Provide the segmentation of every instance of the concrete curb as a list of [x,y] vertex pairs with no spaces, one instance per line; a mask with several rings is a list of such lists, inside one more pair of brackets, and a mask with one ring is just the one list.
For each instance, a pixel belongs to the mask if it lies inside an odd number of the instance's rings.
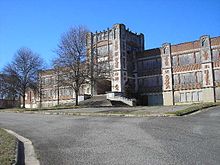
[[130,118],[135,117],[176,117],[176,115],[172,114],[159,113],[151,114],[126,114],[120,113],[122,114],[118,113],[103,113],[95,112],[97,113],[91,112],[42,112],[44,111],[39,112],[35,112],[31,111],[33,112],[28,111],[30,112],[25,111],[27,112],[22,112],[20,113],[31,114],[36,114],[53,115],[60,115],[77,116],[84,116],[101,117],[132,117]]
[[[40,163],[38,159],[37,160],[36,155],[34,149],[34,148],[31,141],[28,139],[20,135],[19,135],[13,131],[12,130],[4,129],[6,131],[17,138],[20,141],[24,144],[24,151],[25,165],[40,165]],[[19,146],[17,146],[17,154],[16,159],[18,158]],[[19,145],[19,141],[18,144],[16,145]]]

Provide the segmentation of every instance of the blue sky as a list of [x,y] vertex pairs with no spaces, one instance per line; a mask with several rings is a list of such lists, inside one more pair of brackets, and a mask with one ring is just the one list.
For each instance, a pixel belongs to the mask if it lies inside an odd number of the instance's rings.
[[21,47],[28,47],[39,54],[46,62],[50,68],[51,60],[57,55],[52,51],[55,50],[60,39],[61,34],[68,30],[71,26],[80,25],[85,25],[92,31],[101,31],[109,27],[116,23],[123,23],[131,30],[138,33],[142,32],[145,36],[145,48],[147,49],[161,46],[162,43],[167,42],[174,44],[198,39],[202,34],[208,34],[212,37],[216,36],[220,36],[220,0],[150,0],[110,0],[108,1],[100,0],[21,0],[0,0],[0,70],[8,63],[12,60],[14,53]]

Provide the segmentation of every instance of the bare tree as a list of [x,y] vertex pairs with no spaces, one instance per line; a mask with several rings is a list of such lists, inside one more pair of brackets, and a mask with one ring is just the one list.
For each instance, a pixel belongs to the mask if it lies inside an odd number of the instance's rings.
[[3,99],[11,100],[15,100],[18,96],[16,91],[17,83],[17,79],[14,77],[10,75],[4,74],[0,74],[0,94],[2,99],[5,98]]
[[62,77],[61,76],[59,81],[62,81],[62,84],[69,87],[73,89],[75,93],[76,99],[75,105],[78,105],[78,97],[81,86],[86,82],[88,74],[88,69],[86,61],[86,35],[88,32],[87,28],[83,26],[78,26],[76,27],[71,28],[65,33],[64,33],[59,44],[58,43],[58,48],[56,51],[58,55],[58,58],[54,60],[54,67],[56,68],[60,68],[59,71],[63,76]]
[[3,72],[5,75],[9,75],[9,76],[14,78],[7,82],[11,87],[12,85],[12,89],[16,91],[16,93],[22,97],[22,102],[23,106],[21,107],[25,108],[25,94],[28,88],[35,90],[37,89],[37,82],[38,70],[42,69],[43,65],[43,61],[39,56],[39,55],[33,52],[28,48],[20,48],[16,53],[12,62],[4,67]]

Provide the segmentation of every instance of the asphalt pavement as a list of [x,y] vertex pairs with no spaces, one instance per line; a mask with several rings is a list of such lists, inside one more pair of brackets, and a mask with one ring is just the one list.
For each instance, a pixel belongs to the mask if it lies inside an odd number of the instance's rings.
[[54,115],[33,114],[13,113],[0,112],[0,127],[10,129],[32,141],[41,164],[44,165],[58,165],[62,164],[67,165],[88,165],[123,165],[172,164],[199,164],[220,165],[220,107],[213,107],[206,111],[197,114],[184,117],[151,117],[137,118],[115,117],[97,117]]

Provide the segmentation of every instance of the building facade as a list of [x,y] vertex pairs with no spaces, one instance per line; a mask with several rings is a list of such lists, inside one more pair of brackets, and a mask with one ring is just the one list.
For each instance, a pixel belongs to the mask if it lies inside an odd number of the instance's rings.
[[167,43],[162,45],[161,50],[162,67],[163,85],[163,99],[165,105],[170,105],[183,103],[202,102],[213,102],[220,101],[220,88],[219,84],[220,80],[220,37],[211,38],[207,35],[199,37],[199,40],[173,45]]
[[[198,40],[177,44],[164,43],[161,47],[147,50],[144,49],[144,36],[142,33],[138,34],[130,31],[124,24],[116,24],[112,27],[100,32],[90,33],[87,36],[87,56],[88,60],[92,65],[91,72],[97,81],[83,85],[79,95],[83,96],[84,94],[93,95],[108,93],[117,93],[126,98],[130,92],[129,97],[135,97],[139,105],[173,105],[193,103],[204,102],[216,102],[220,101],[220,37],[211,38],[207,35],[201,36]],[[68,87],[64,87],[58,83],[58,79],[62,77],[62,73],[57,74],[53,69],[40,72],[40,84],[41,90],[37,101],[40,105],[47,106],[55,105],[61,103],[73,102],[75,97],[73,90]],[[97,80],[102,77],[100,81]]]
[[[113,73],[110,78],[111,82],[111,92],[119,92],[123,94],[126,92],[126,84],[129,83],[133,91],[133,95],[137,98],[140,104],[145,105],[172,105],[201,102],[213,102],[220,101],[220,37],[211,38],[207,35],[202,36],[196,41],[182,43],[173,45],[169,43],[165,43],[159,48],[144,50],[144,35],[131,32],[122,24],[115,24],[112,28],[105,31],[93,34],[92,32],[87,41],[89,57],[97,55],[101,57],[105,55],[111,60]],[[96,53],[91,52],[95,49]]]

